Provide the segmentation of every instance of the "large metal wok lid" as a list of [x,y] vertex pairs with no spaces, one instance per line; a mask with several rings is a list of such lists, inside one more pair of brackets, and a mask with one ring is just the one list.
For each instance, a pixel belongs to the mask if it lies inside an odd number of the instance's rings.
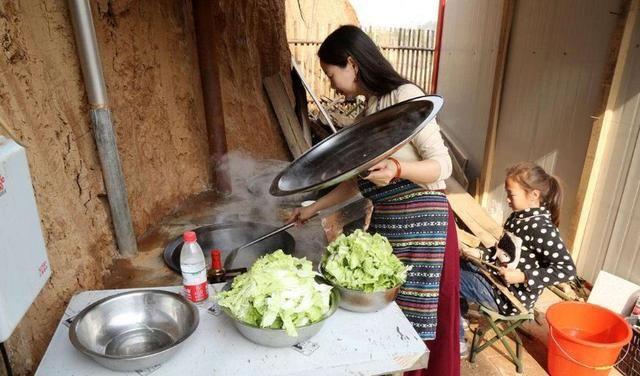
[[423,96],[396,104],[362,119],[323,140],[291,163],[288,167],[275,177],[269,190],[272,195],[281,196],[320,189],[331,186],[353,177],[391,155],[413,138],[434,118],[444,104],[441,96]]

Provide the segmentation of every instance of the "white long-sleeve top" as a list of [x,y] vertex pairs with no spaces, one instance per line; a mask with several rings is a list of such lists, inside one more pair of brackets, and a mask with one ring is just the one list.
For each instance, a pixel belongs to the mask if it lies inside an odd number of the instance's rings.
[[[452,165],[448,149],[445,145],[440,132],[440,128],[435,119],[428,124],[409,142],[391,156],[400,161],[434,160],[440,164],[440,177],[434,182],[424,186],[426,188],[432,190],[440,190],[446,188],[445,180],[452,174]],[[367,105],[365,111],[365,115],[369,115],[395,104],[403,101],[425,95],[423,91],[417,86],[413,84],[404,84],[387,94],[380,97],[372,96],[368,99]]]

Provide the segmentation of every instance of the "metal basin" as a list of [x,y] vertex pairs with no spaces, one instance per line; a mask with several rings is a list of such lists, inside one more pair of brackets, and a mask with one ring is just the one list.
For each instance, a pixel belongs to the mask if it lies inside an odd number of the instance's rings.
[[74,320],[70,328],[69,337],[74,347],[105,367],[117,371],[132,371],[148,368],[163,363],[178,350],[179,345],[193,333],[199,324],[199,313],[194,305],[178,294],[157,290],[138,290],[114,295],[100,300],[86,307]]
[[396,299],[400,286],[385,290],[369,293],[345,288],[334,284],[334,288],[338,290],[340,294],[340,308],[356,312],[375,312],[384,308]]
[[384,308],[396,299],[401,285],[385,290],[373,292],[364,292],[343,287],[335,283],[331,277],[323,269],[321,264],[319,270],[327,282],[333,286],[340,293],[340,302],[339,307],[349,311],[366,313],[379,311]]
[[[194,230],[199,244],[205,252],[215,249],[221,250],[221,260],[223,265],[230,251],[276,229],[276,227],[250,222],[235,222],[210,225],[201,227]],[[262,255],[281,249],[288,254],[292,254],[295,250],[295,242],[292,236],[286,232],[281,232],[254,245],[240,250],[229,269],[248,268]],[[163,255],[165,263],[174,271],[180,273],[180,253],[183,243],[182,236],[178,236],[166,246]]]
[[[330,309],[320,321],[307,325],[295,328],[299,336],[293,337],[288,335],[284,329],[279,329],[263,328],[246,323],[235,318],[229,309],[225,307],[221,307],[222,311],[232,320],[234,325],[241,334],[250,341],[263,346],[272,347],[289,347],[307,340],[318,333],[328,318],[332,316],[336,311],[339,304],[340,298],[336,290],[332,288],[331,295]],[[226,290],[230,289],[231,284],[227,283],[224,288]]]

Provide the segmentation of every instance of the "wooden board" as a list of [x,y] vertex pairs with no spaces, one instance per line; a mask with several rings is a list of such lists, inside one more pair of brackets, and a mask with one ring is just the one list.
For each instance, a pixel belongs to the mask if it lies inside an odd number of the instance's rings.
[[493,220],[474,198],[463,189],[458,182],[451,178],[446,180],[447,190],[447,197],[454,213],[458,216],[485,247],[490,247],[496,244],[498,240],[502,235],[503,231],[501,226]]
[[491,103],[488,128],[485,141],[485,149],[481,174],[480,175],[480,185],[481,203],[486,205],[490,188],[490,184],[493,168],[495,154],[499,113],[503,88],[503,83],[505,74],[506,60],[514,12],[514,0],[504,0],[498,51],[497,52]]
[[263,83],[281,128],[285,137],[286,142],[294,158],[296,158],[303,154],[310,146],[305,139],[302,129],[297,118],[292,104],[286,90],[284,81],[280,73],[263,79]]
[[480,239],[474,235],[469,233],[464,230],[457,228],[457,233],[459,241],[468,247],[477,248],[481,243]]
[[291,71],[291,76],[295,101],[295,113],[302,127],[304,138],[308,145],[312,145],[312,140],[307,100],[306,91],[301,78],[297,70],[293,69]]

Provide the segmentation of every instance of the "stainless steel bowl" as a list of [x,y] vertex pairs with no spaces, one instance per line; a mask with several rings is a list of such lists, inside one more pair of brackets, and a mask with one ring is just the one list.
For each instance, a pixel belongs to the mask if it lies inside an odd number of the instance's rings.
[[333,286],[340,292],[340,308],[356,312],[375,312],[381,310],[396,299],[400,286],[401,285],[386,290],[374,292],[366,292],[344,288],[344,287],[334,284]]
[[346,288],[338,285],[323,269],[321,264],[318,269],[328,283],[334,286],[340,294],[340,300],[339,307],[350,311],[367,313],[368,312],[375,312],[384,308],[396,299],[401,285],[385,290],[374,292],[366,292]]
[[[284,329],[279,329],[263,328],[246,323],[235,318],[229,309],[225,307],[221,307],[224,313],[231,318],[238,331],[247,339],[257,344],[270,347],[289,347],[309,339],[318,333],[327,319],[333,315],[337,310],[340,298],[335,289],[332,289],[331,296],[330,309],[320,321],[307,325],[296,328],[298,335],[295,337],[289,336]],[[224,289],[230,288],[229,282]]]
[[157,290],[138,290],[114,295],[100,300],[86,307],[74,320],[70,328],[69,337],[74,347],[105,367],[117,371],[132,371],[148,368],[163,363],[177,351],[179,347],[196,329],[199,323],[199,314],[196,306],[178,294]]

